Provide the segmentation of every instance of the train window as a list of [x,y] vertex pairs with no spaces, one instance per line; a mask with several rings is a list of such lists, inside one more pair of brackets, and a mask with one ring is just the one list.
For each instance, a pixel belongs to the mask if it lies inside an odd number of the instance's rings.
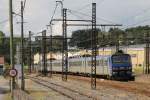
[[135,54],[131,54],[131,57],[137,57],[137,55]]
[[108,60],[104,58],[102,59],[100,59],[98,63],[99,65],[103,66],[107,66],[108,62]]
[[104,60],[104,66],[107,66],[108,64],[108,60]]
[[54,61],[53,66],[57,67],[61,66],[61,63],[57,62],[55,62]]
[[81,61],[78,61],[74,62],[69,62],[70,66],[79,66],[83,63]]
[[90,66],[91,65],[91,61],[87,61],[88,65]]
[[112,57],[112,62],[115,63],[126,63],[130,62],[130,57],[126,55],[117,55]]
[[96,63],[97,66],[101,65],[100,64],[99,60],[97,60]]

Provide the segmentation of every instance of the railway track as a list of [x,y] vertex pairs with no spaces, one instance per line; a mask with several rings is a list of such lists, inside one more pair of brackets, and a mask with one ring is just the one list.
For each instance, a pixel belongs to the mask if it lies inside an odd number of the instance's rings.
[[[150,93],[149,89],[150,85],[149,87],[148,83],[142,83],[136,82],[130,81],[132,82],[128,81],[130,82],[122,82],[118,81],[106,80],[105,81],[97,80],[97,85],[99,86],[103,86],[110,87],[122,90],[124,90],[128,92],[137,93],[142,94],[146,96],[150,97]],[[70,75],[69,78],[74,80],[83,81],[90,83],[91,82],[89,78],[85,77],[81,77],[75,76]]]
[[[109,88],[109,87],[114,88],[125,91],[130,92],[137,94],[137,93],[140,94],[150,97],[150,92],[149,87],[150,89],[149,83],[144,83],[132,81],[124,82],[117,81],[111,80],[104,80],[106,81],[97,80],[97,85],[100,86],[105,86]],[[72,75],[68,75],[68,79],[69,78],[74,80],[83,81],[90,83],[91,81],[89,77],[83,77]],[[58,77],[62,77],[61,76],[60,74],[54,74],[54,76]]]
[[36,83],[41,85],[47,88],[52,89],[52,90],[57,92],[64,96],[65,96],[73,100],[99,100],[97,98],[90,96],[86,94],[80,92],[76,90],[74,90],[72,89],[58,84],[44,80],[40,78],[34,77],[26,77],[28,78]]

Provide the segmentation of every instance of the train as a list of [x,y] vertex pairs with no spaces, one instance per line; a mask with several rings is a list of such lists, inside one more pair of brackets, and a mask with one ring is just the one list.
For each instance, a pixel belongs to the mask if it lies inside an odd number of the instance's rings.
[[[96,76],[99,77],[104,77],[109,79],[120,80],[134,80],[134,76],[132,70],[132,65],[131,56],[129,54],[121,53],[115,53],[115,54],[104,56],[101,55],[97,56],[96,57]],[[69,57],[68,60],[68,74],[79,75],[90,76],[91,74],[91,65],[92,61],[91,60],[91,56],[89,55],[85,55],[83,56],[77,56]],[[53,60],[52,63],[52,71],[57,73],[61,73],[62,71],[62,60],[60,59],[58,60]],[[50,71],[50,61],[47,61],[47,70]],[[41,66],[39,66],[38,71],[43,71],[43,67]],[[42,62],[41,63],[42,65]]]

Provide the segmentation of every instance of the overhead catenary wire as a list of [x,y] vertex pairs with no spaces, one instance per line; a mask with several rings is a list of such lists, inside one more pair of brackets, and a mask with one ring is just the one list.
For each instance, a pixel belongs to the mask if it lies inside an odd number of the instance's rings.
[[51,25],[51,22],[53,19],[55,15],[58,5],[56,2],[56,5],[54,9],[54,11],[51,17],[50,23]]
[[[56,7],[55,5],[54,11],[51,17],[50,23],[51,25],[51,22],[53,19],[55,15],[58,5],[56,2]],[[38,32],[36,33],[32,32],[32,37],[36,37],[40,34],[43,32]]]
[[78,10],[80,11],[90,6],[92,4],[90,3],[88,4],[86,4],[86,5],[82,7],[77,9]]
[[98,2],[97,1],[97,6],[98,6],[104,2],[106,0],[102,0]]
[[24,0],[23,11],[25,10],[26,4],[26,0]]
[[[77,10],[67,9],[75,13],[82,14],[80,15],[86,16],[91,18],[91,15],[86,14],[82,12],[76,11]],[[115,22],[108,20],[103,18],[97,17],[97,19],[104,21],[108,23],[114,24]]]
[[[6,19],[2,21],[0,21],[0,24],[4,24],[8,22],[9,20],[10,19]],[[18,16],[15,15],[20,15],[21,11],[18,12],[20,13],[16,13],[12,12],[15,14],[14,18]],[[23,11],[24,11],[26,4],[26,0],[24,0],[24,6]]]
[[[141,12],[137,13],[136,14],[126,18],[126,21],[128,21],[138,16],[139,16],[144,13],[148,12],[150,9],[150,7],[147,8],[142,10]],[[126,26],[121,29],[125,29],[129,27],[133,27],[140,24],[150,20],[150,19],[145,19],[145,20],[131,24],[124,25]]]
[[74,13],[70,10],[68,12],[70,13],[67,15],[71,14],[75,16],[80,19],[84,19],[84,18]]
[[[85,9],[89,7],[90,5],[91,7],[91,3],[89,3],[81,7],[78,7],[77,11],[80,11]],[[97,2],[97,6],[98,6],[104,2],[106,0],[101,0]]]
[[[146,9],[142,10],[142,12],[138,13],[137,14],[127,18],[128,21],[129,19],[139,16],[140,14],[145,13],[149,11],[150,7],[146,8]],[[130,25],[129,26],[134,26],[142,23],[147,21],[150,20],[150,19],[147,19],[143,21],[141,21],[136,23],[134,23]],[[78,11],[76,10],[71,10],[77,13],[79,13],[83,15],[91,17],[87,14]],[[104,21],[109,23],[114,23],[115,22],[110,21],[103,18],[96,18]],[[102,0],[97,3],[98,6],[99,4],[103,3],[105,0]],[[85,5],[85,8],[88,7],[90,4]],[[80,8],[80,11],[81,11],[82,9],[84,9],[84,7],[83,8]],[[91,1],[94,2],[93,0]],[[73,14],[73,13],[72,13]],[[74,15],[75,15],[75,14]],[[81,18],[81,17],[80,17]],[[128,26],[128,25],[127,26]]]
[[150,17],[149,19],[142,20],[142,21],[131,24],[124,26],[125,27],[121,29],[124,29],[131,27],[134,27],[141,24],[146,22],[149,21],[150,21]]
[[[9,20],[10,19],[6,19],[2,21],[0,21],[0,24],[4,24],[8,22]],[[16,18],[19,13],[18,13],[14,15],[13,18]]]
[[127,21],[140,15],[143,13],[145,13],[149,11],[150,9],[150,7],[147,8],[138,13],[127,18],[126,17],[126,21]]

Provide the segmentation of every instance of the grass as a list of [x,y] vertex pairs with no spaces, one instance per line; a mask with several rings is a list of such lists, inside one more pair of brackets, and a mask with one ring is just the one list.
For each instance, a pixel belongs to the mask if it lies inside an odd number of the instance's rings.
[[4,100],[13,100],[11,98],[11,94],[9,93],[4,96]]
[[31,97],[36,100],[43,100],[47,95],[47,91],[40,91],[28,90],[27,92],[29,93],[30,97]]
[[139,66],[135,67],[133,67],[133,72],[136,74],[143,74],[143,67]]
[[[43,99],[47,96],[47,92],[45,91],[34,91],[30,90],[25,92],[29,93],[29,97],[33,98],[35,100],[45,100]],[[4,100],[13,100],[11,98],[11,94],[9,93],[4,96]]]

